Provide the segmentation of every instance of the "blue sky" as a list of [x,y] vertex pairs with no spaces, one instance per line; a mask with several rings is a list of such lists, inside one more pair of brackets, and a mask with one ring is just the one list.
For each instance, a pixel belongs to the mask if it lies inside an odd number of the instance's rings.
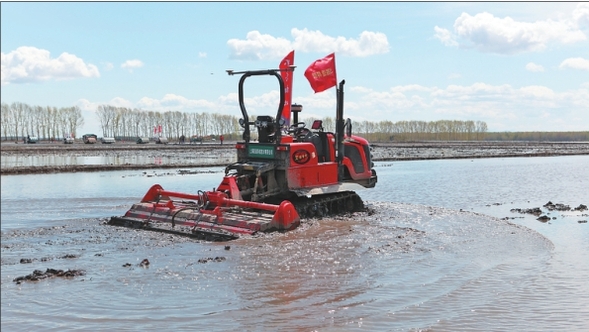
[[[490,131],[589,131],[589,3],[533,2],[261,2],[65,2],[51,3],[1,2],[1,99],[3,103],[22,102],[32,105],[63,107],[80,106],[86,122],[82,132],[100,132],[95,109],[104,104],[159,111],[214,112],[240,116],[237,100],[238,77],[226,75],[226,69],[243,70],[277,68],[283,57],[295,49],[293,102],[304,105],[302,117],[335,117],[335,88],[315,94],[304,76],[305,69],[314,61],[335,52],[337,80],[345,79],[345,115],[354,121],[447,120],[485,121]],[[277,81],[269,76],[247,79],[246,104],[251,115],[276,114],[278,99]]]

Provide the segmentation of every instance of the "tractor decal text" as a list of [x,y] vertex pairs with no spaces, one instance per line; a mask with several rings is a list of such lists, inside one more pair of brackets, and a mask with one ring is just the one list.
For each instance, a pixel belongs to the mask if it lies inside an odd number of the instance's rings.
[[298,164],[303,164],[307,163],[310,159],[311,157],[308,151],[304,150],[298,150],[294,152],[292,156],[293,161]]
[[252,157],[265,158],[274,158],[274,152],[275,154],[274,147],[272,146],[249,146],[248,150],[248,154]]

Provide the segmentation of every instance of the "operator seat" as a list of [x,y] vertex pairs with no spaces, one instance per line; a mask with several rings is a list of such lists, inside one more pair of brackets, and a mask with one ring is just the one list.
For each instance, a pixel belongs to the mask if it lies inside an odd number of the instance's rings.
[[260,143],[273,143],[275,140],[276,124],[273,117],[269,116],[257,116],[255,124],[258,131],[258,139]]
[[311,129],[316,130],[311,137],[310,140],[314,145],[316,149],[319,162],[326,162],[331,161],[330,159],[327,134],[323,131],[322,120],[314,120],[313,124]]

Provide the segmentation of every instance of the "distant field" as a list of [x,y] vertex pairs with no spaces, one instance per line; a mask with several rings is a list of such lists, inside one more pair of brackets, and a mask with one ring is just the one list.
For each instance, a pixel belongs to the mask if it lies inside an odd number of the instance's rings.
[[[230,142],[211,144],[139,144],[118,142],[114,144],[69,144],[42,142],[35,144],[17,144],[5,142],[1,146],[1,157],[46,155],[59,156],[127,156],[131,155],[149,156],[165,154],[174,156],[176,161],[165,165],[157,164],[95,165],[40,166],[2,167],[1,175],[19,174],[94,171],[148,168],[160,169],[167,168],[211,166],[223,166],[227,164],[227,160],[233,160],[236,156],[234,147],[236,142]],[[434,159],[454,159],[477,158],[558,156],[567,155],[589,155],[589,142],[528,142],[514,141],[484,142],[431,141],[433,142],[416,142],[376,143],[372,144],[373,161],[429,160]],[[207,164],[201,163],[194,158],[195,154],[218,156],[218,162],[207,160]]]

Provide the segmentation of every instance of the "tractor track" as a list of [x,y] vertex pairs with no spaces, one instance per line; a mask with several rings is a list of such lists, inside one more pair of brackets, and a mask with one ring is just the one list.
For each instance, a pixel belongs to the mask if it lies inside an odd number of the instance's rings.
[[309,218],[319,218],[355,212],[360,212],[365,210],[364,204],[361,198],[355,192],[349,191],[323,195],[316,197],[309,198],[305,197],[299,197],[291,201],[302,219]]

